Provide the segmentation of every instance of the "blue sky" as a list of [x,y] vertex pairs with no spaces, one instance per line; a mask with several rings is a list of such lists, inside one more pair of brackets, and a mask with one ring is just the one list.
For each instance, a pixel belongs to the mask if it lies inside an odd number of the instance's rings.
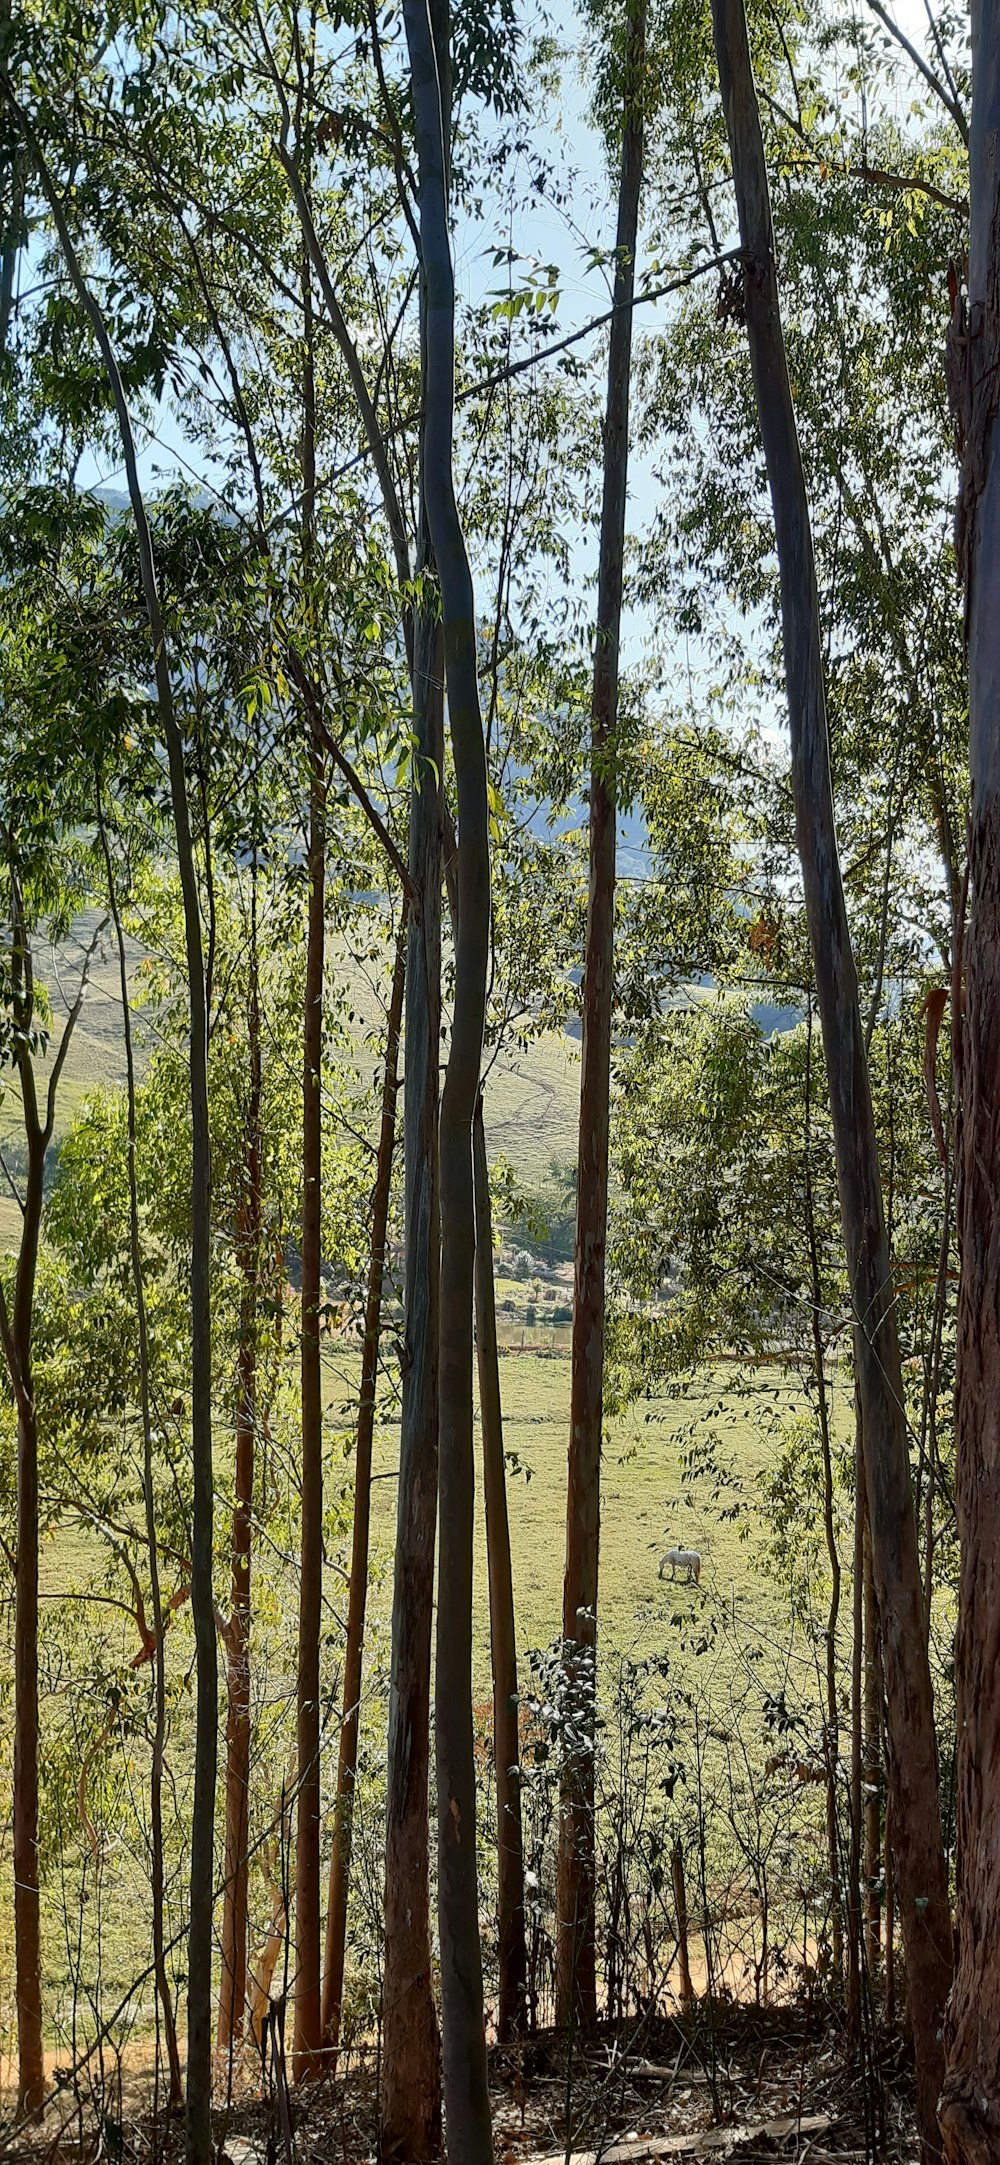
[[[547,154],[575,176],[570,203],[561,212],[549,198],[533,196],[530,213],[513,233],[488,219],[460,223],[455,238],[456,280],[460,296],[473,306],[504,282],[504,273],[493,268],[492,247],[510,242],[524,258],[559,266],[559,331],[572,333],[608,306],[609,288],[605,272],[586,263],[587,248],[609,249],[613,245],[615,217],[614,186],[601,142],[591,122],[583,26],[576,10],[566,6],[551,11],[567,55],[559,101],[532,137],[532,149]],[[153,432],[143,440],[140,474],[151,491],[166,477],[176,475],[211,486],[222,484],[222,475],[184,433],[168,403],[164,401]],[[633,451],[630,473],[630,527],[637,534],[649,525],[655,513],[657,489],[650,458]],[[642,611],[631,610],[622,629],[625,657],[632,666],[641,662],[655,631]],[[927,46],[927,0],[896,0],[894,15],[903,30],[922,49]],[[121,488],[124,476],[116,461],[103,466],[88,455],[79,475],[82,485]],[[669,302],[640,309],[637,319],[638,336],[664,322]],[[581,579],[593,572],[594,541],[581,535],[577,543]],[[864,0],[832,0],[846,15],[871,20]],[[603,332],[581,349],[603,359]],[[649,245],[645,253],[660,255],[660,248]],[[644,268],[640,249],[639,276]]]

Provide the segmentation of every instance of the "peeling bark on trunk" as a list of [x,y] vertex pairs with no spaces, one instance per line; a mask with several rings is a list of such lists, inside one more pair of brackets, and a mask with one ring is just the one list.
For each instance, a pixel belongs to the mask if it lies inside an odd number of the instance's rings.
[[441,1215],[439,1457],[439,1569],[435,1696],[438,1845],[438,1907],[441,1967],[443,2088],[448,2151],[464,2165],[491,2165],[493,2153],[484,2025],[476,1850],[476,1789],[472,1711],[472,1578],[474,1503],[473,1407],[475,1219],[471,1130],[479,1087],[489,954],[490,890],[486,753],[478,691],[474,592],[454,490],[453,463],[455,294],[448,225],[447,155],[441,72],[447,73],[447,40],[438,48],[426,0],[404,0],[403,13],[410,63],[419,192],[420,246],[426,300],[422,384],[425,417],[424,504],[440,585],[450,736],[458,809],[458,914],[452,1030],[441,1101],[439,1166]]
[[766,169],[742,0],[712,0],[715,38],[745,256],[743,286],[752,367],[775,518],[790,723],[796,826],[830,1093],[843,1230],[857,1337],[867,1488],[886,1678],[898,1891],[913,2014],[920,2133],[926,2158],[940,2153],[936,2108],[943,2068],[941,2028],[951,1975],[951,1929],[939,1806],[937,1752],[897,1330],[871,1095],[835,828],[817,591],[809,517],[781,327]]
[[249,1863],[249,1799],[251,1739],[250,1661],[252,1522],[257,1404],[257,1338],[262,1219],[262,1071],[255,866],[251,900],[248,1031],[249,1083],[244,1129],[245,1163],[236,1249],[241,1279],[238,1354],[234,1503],[231,1536],[231,1586],[229,1618],[223,1635],[227,1677],[227,1739],[222,1956],[217,2044],[220,2055],[231,2058],[234,2045],[243,2035],[246,2000]]
[[1000,449],[995,424],[1000,401],[1000,24],[995,8],[974,0],[968,309],[963,323],[953,325],[951,372],[963,448],[958,547],[966,578],[970,724],[969,917],[964,946],[965,1009],[953,1018],[958,1106],[958,1216],[961,1265],[957,1343],[957,1507],[961,1560],[956,1656],[957,1728],[957,1969],[948,2022],[948,2051],[941,2117],[948,2165],[995,2165],[1000,2156],[1000,1419],[1000,825]]
[[408,917],[404,907],[400,923],[387,1022],[380,1127],[372,1208],[372,1223],[356,1445],[352,1552],[344,1667],[343,1704],[326,1929],[322,2007],[323,2045],[337,2048],[343,1989],[354,1798],[357,1764],[369,1556],[372,1457],[381,1332],[382,1301],[395,1134]]
[[611,1034],[614,987],[614,907],[616,864],[616,733],[629,439],[629,402],[635,262],[643,165],[643,109],[646,29],[645,0],[631,0],[628,29],[612,326],[610,331],[596,638],[593,675],[588,914],[582,1001],[582,1042],[563,1620],[567,1689],[580,1711],[588,1741],[567,1762],[561,1780],[557,1872],[556,2021],[590,2028],[596,2020],[594,1769],[593,1711],[598,1597]]
[[482,1435],[493,1686],[493,1727],[497,1823],[499,1996],[497,2034],[501,2045],[524,2035],[527,2023],[527,1954],[525,1933],[523,1842],[519,1750],[517,1661],[509,1524],[507,1506],[493,1264],[493,1235],[482,1099],[479,1095],[473,1130],[476,1219],[476,1338]]
[[410,916],[407,936],[404,1083],[405,1231],[403,1370],[388,1729],[382,2080],[380,2103],[380,2155],[387,2165],[437,2159],[441,2153],[441,2111],[438,2027],[431,1982],[428,1834],[429,1713],[437,1494],[440,1228],[438,1178],[438,1130],[441,952],[441,777],[443,762],[443,645],[432,605],[419,611],[414,626],[414,728],[408,867],[419,901]]

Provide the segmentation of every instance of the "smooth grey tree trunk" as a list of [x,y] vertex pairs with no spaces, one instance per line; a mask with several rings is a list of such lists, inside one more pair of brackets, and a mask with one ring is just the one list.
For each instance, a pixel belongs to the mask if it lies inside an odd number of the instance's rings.
[[[431,1977],[428,1833],[430,1679],[437,1505],[440,1230],[438,1168],[439,1056],[441,1017],[441,776],[443,765],[443,643],[433,604],[416,611],[413,635],[414,728],[408,866],[417,901],[409,916],[406,969],[404,1084],[405,1233],[403,1370],[388,1729],[382,2075],[380,2101],[380,2156],[403,2165],[441,2155],[440,2040]],[[420,574],[427,578],[426,554],[420,550]]]
[[438,1841],[438,1903],[442,1996],[444,2113],[449,2154],[464,2165],[491,2165],[493,2155],[485,2041],[476,1854],[476,1791],[472,1712],[472,1578],[474,1495],[473,1397],[475,1224],[472,1127],[479,1086],[489,954],[490,886],[486,754],[478,691],[473,583],[454,491],[453,463],[455,294],[448,225],[446,141],[438,49],[426,0],[404,0],[403,15],[409,53],[418,172],[421,257],[425,295],[423,392],[425,420],[424,502],[440,587],[450,739],[458,805],[458,916],[453,1023],[441,1103],[439,1160],[441,1215],[439,1462],[439,1563],[435,1698]]
[[716,46],[744,252],[743,289],[752,369],[775,520],[790,726],[796,829],[828,1079],[844,1240],[854,1316],[874,1569],[883,1639],[891,1760],[889,1775],[901,1920],[906,1950],[917,2069],[919,2123],[925,2157],[939,2152],[936,2107],[943,2067],[941,2029],[951,1974],[950,1914],[939,1810],[938,1762],[898,1338],[871,1093],[835,825],[817,587],[807,500],[781,327],[768,183],[743,0],[711,0]]

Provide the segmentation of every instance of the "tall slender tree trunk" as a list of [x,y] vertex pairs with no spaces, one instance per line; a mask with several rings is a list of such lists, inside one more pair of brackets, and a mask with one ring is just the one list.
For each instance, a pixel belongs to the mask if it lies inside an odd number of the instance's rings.
[[864,1643],[864,1737],[863,1746],[865,1923],[868,1970],[874,1976],[880,1956],[880,1883],[882,1871],[882,1753],[881,1748],[883,1687],[870,1532],[866,1503],[865,1512],[863,1572]]
[[941,2028],[951,1975],[950,1916],[939,1807],[938,1764],[898,1338],[871,1094],[835,828],[817,590],[809,516],[781,326],[766,167],[742,0],[712,0],[715,37],[744,251],[744,295],[753,375],[775,518],[791,737],[796,827],[829,1087],[848,1274],[855,1317],[868,1499],[885,1666],[891,1753],[890,1778],[901,1920],[905,1939],[917,2068],[918,2116],[925,2157],[939,2151],[936,2108],[943,2068]]
[[98,778],[97,809],[117,946],[126,1061],[130,1262],[136,1303],[140,1404],[143,1438],[143,1492],[154,1651],[154,1725],[150,1773],[150,1876],[154,1980],[167,2050],[169,2113],[179,2110],[184,2098],[174,2007],[166,1965],[164,1898],[165,1893],[162,1795],[166,1724],[166,1689],[163,1610],[160,1581],[154,1485],[154,1449],[150,1373],[150,1350],[140,1232],[137,1172],[136,1075],[125,941],[111,848],[102,808]]
[[[299,1613],[297,1676],[297,1789],[295,1887],[295,1965],[292,2070],[296,2083],[319,2072],[322,2041],[321,2002],[321,1893],[320,1642],[322,1622],[323,1512],[321,1315],[322,1299],[322,1071],[325,959],[326,777],[315,676],[309,675],[305,697],[310,767],[309,822],[307,857],[309,889],[303,1042],[301,1310],[301,1503]],[[302,514],[302,560],[307,622],[315,618],[316,404],[311,271],[308,253],[303,247],[302,270],[303,337]]]
[[849,2038],[857,2044],[862,2034],[862,1998],[863,1976],[862,1953],[863,1915],[861,1885],[863,1806],[863,1716],[864,1468],[859,1406],[855,1392],[855,1479],[852,1593],[851,1744],[850,1802],[851,1806],[848,1911],[847,2025]]
[[421,259],[426,299],[422,381],[425,419],[424,504],[440,585],[451,747],[458,806],[458,915],[452,1031],[441,1102],[439,1167],[441,1219],[439,1422],[439,1568],[435,1698],[438,1835],[438,1904],[442,1991],[444,2108],[449,2154],[464,2165],[491,2165],[493,2153],[484,2026],[476,1851],[476,1792],[472,1708],[472,1577],[474,1502],[473,1402],[475,1222],[472,1128],[480,1076],[489,954],[490,884],[486,757],[478,690],[474,592],[453,484],[455,290],[449,237],[446,132],[440,71],[447,75],[448,45],[439,53],[426,0],[404,0],[403,13],[410,63],[418,175]]
[[822,1347],[817,1326],[815,1347],[823,1480],[823,1526],[831,1577],[831,1587],[824,1648],[826,1711],[824,1746],[826,1765],[826,1825],[828,1864],[830,1882],[831,1949],[833,1969],[839,1990],[844,1978],[844,1929],[843,1894],[840,1864],[838,1798],[840,1724],[837,1700],[837,1635],[841,1594],[841,1571],[834,1516],[833,1473],[828,1404]]
[[[429,1732],[429,1686],[437,1480],[439,1200],[437,1115],[440,1002],[440,760],[442,663],[437,662],[432,559],[421,500],[417,548],[418,605],[409,598],[411,572],[405,522],[385,439],[318,240],[295,159],[278,147],[355,394],[381,492],[400,584],[404,640],[414,697],[415,747],[410,833],[411,903],[406,1002],[406,1328],[394,1584],[387,1780],[386,1902],[380,2143],[383,2158],[436,2157],[441,2135],[440,2064],[430,1962],[429,1881],[426,1838]],[[450,138],[450,74],[446,0],[431,0],[445,142]],[[426,315],[421,278],[421,330]]]
[[108,379],[122,443],[129,497],[136,529],[142,587],[150,633],[158,710],[166,748],[183,908],[190,1016],[189,1071],[192,1124],[192,1231],[190,1300],[192,1327],[192,1455],[193,1497],[191,1600],[196,1645],[196,1731],[190,1879],[186,2149],[188,2165],[211,2165],[212,1978],[215,1787],[217,1763],[218,1691],[216,1636],[212,1578],[213,1518],[210,1267],[211,1263],[211,1168],[208,1089],[208,1018],[198,882],[187,792],[184,749],[173,700],[169,647],[160,602],[150,531],[138,471],[134,436],[121,374],[102,311],[84,277],[59,195],[29,119],[8,89],[7,96],[49,204],[70,280],[92,327]]
[[480,1092],[476,1108],[473,1137],[476,1220],[475,1309],[486,1520],[493,1694],[493,1728],[497,1818],[499,1978],[498,2039],[503,2044],[523,2035],[527,2024],[527,1957],[524,1904],[524,1876],[515,1619],[504,1454],[493,1262],[493,1236],[482,1096]]
[[321,1257],[322,1065],[325,922],[326,787],[323,755],[313,740],[308,843],[309,893],[305,997],[303,1088],[303,1188],[301,1266],[301,1521],[297,1701],[297,1772],[293,2077],[297,2082],[317,2073],[322,2042],[320,1955],[320,1753],[319,1652],[322,1615],[322,1381],[320,1335],[322,1291]]
[[[429,1712],[437,1496],[440,1230],[438,1167],[438,1130],[441,958],[441,777],[443,765],[443,643],[433,602],[418,609],[414,625],[414,738],[407,866],[419,900],[407,924],[404,1089],[405,1232],[403,1369],[388,1731],[382,2084],[380,2104],[380,2151],[387,2165],[437,2159],[441,2150],[441,2100],[438,2028],[431,1979],[428,1834]],[[422,579],[429,578],[425,548],[417,558]]]
[[241,1276],[237,1377],[234,1501],[231,1536],[231,1577],[230,1610],[223,1637],[226,1658],[227,1712],[223,1927],[217,2049],[229,2058],[243,2033],[246,2001],[249,1864],[249,1800],[251,1745],[251,1684],[250,1659],[252,1530],[257,1402],[257,1341],[262,1219],[262,1063],[255,863],[252,876],[249,966],[248,1042],[248,1089],[244,1128],[245,1159],[236,1255]]
[[407,936],[407,911],[405,906],[401,915],[387,1021],[379,1140],[377,1150],[356,1446],[352,1550],[344,1670],[343,1703],[327,1915],[322,2003],[323,2044],[338,2045],[343,1988],[355,1786],[357,1766],[369,1556],[372,1457],[378,1377],[383,1288],[395,1136]]
[[597,2011],[595,1940],[594,1717],[603,1407],[611,1033],[614,989],[614,910],[616,863],[616,736],[628,462],[632,311],[644,142],[645,0],[629,0],[613,317],[610,335],[596,636],[593,683],[587,934],[582,996],[582,1041],[563,1622],[567,1690],[575,1703],[585,1742],[567,1758],[561,1782],[557,1869],[556,2015],[559,2023],[593,2025]]
[[825,1639],[826,1719],[824,1725],[824,1753],[826,1765],[826,1824],[830,1895],[832,1966],[839,1990],[843,1977],[843,1902],[840,1867],[837,1788],[839,1764],[839,1718],[837,1700],[837,1634],[841,1594],[841,1568],[835,1527],[833,1469],[826,1370],[822,1328],[822,1291],[812,1183],[811,1146],[812,1004],[810,996],[807,1026],[806,1108],[804,1179],[811,1299],[811,1326],[822,1474],[823,1524],[830,1575],[830,1598]]
[[961,1263],[956,1378],[957,1452],[956,1493],[961,1559],[956,1658],[957,1724],[957,1969],[948,2022],[948,2050],[941,2119],[949,2165],[993,2165],[1000,2157],[1000,1419],[1000,1141],[997,1131],[1000,1074],[1000,447],[996,424],[1000,395],[1000,18],[995,7],[972,0],[973,86],[970,150],[970,243],[967,310],[954,326],[951,374],[963,451],[958,526],[959,558],[966,584],[970,722],[969,920],[965,940],[965,1011],[954,1027],[959,1110],[958,1215]]
[[33,2118],[41,2109],[45,2096],[41,1989],[38,1786],[39,1720],[38,1675],[38,1440],[33,1378],[34,1299],[44,1196],[45,1163],[54,1125],[57,1090],[85,994],[91,960],[103,923],[92,941],[50,1073],[44,1110],[40,1111],[30,1041],[36,1011],[30,932],[25,913],[13,835],[8,860],[11,918],[10,989],[27,1161],[20,1240],[10,1309],[0,1279],[0,1333],[17,1419],[13,1816],[15,1971],[18,2037],[18,2115]]
[[17,1539],[15,1585],[15,1712],[13,1810],[14,1912],[18,2055],[18,2114],[29,2118],[39,2111],[45,2098],[42,2021],[38,1825],[39,1700],[38,1695],[38,1448],[32,1369],[33,1292],[43,1197],[44,1150],[28,1133],[29,1158],[11,1333],[17,1413]]

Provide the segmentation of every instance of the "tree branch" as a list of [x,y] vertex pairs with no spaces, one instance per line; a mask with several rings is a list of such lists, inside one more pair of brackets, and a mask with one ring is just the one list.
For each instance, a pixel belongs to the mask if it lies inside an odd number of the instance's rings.
[[404,520],[386,449],[386,441],[370,396],[360,359],[342,311],[325,256],[321,246],[297,164],[285,144],[279,141],[275,146],[297,208],[308,252],[319,281],[334,335],[341,350],[356,397],[371,457],[379,480],[400,584],[405,593],[411,578],[409,551]]
[[966,147],[969,147],[969,125],[958,99],[952,95],[917,48],[904,33],[881,0],[866,0],[869,8],[904,51],[951,116]]
[[77,994],[66,1020],[48,1084],[46,1103],[46,1116],[43,1134],[45,1146],[50,1142],[53,1130],[58,1088],[74,1030],[79,1017],[87,989],[91,964],[99,941],[109,921],[106,914],[96,928],[85,955]]

